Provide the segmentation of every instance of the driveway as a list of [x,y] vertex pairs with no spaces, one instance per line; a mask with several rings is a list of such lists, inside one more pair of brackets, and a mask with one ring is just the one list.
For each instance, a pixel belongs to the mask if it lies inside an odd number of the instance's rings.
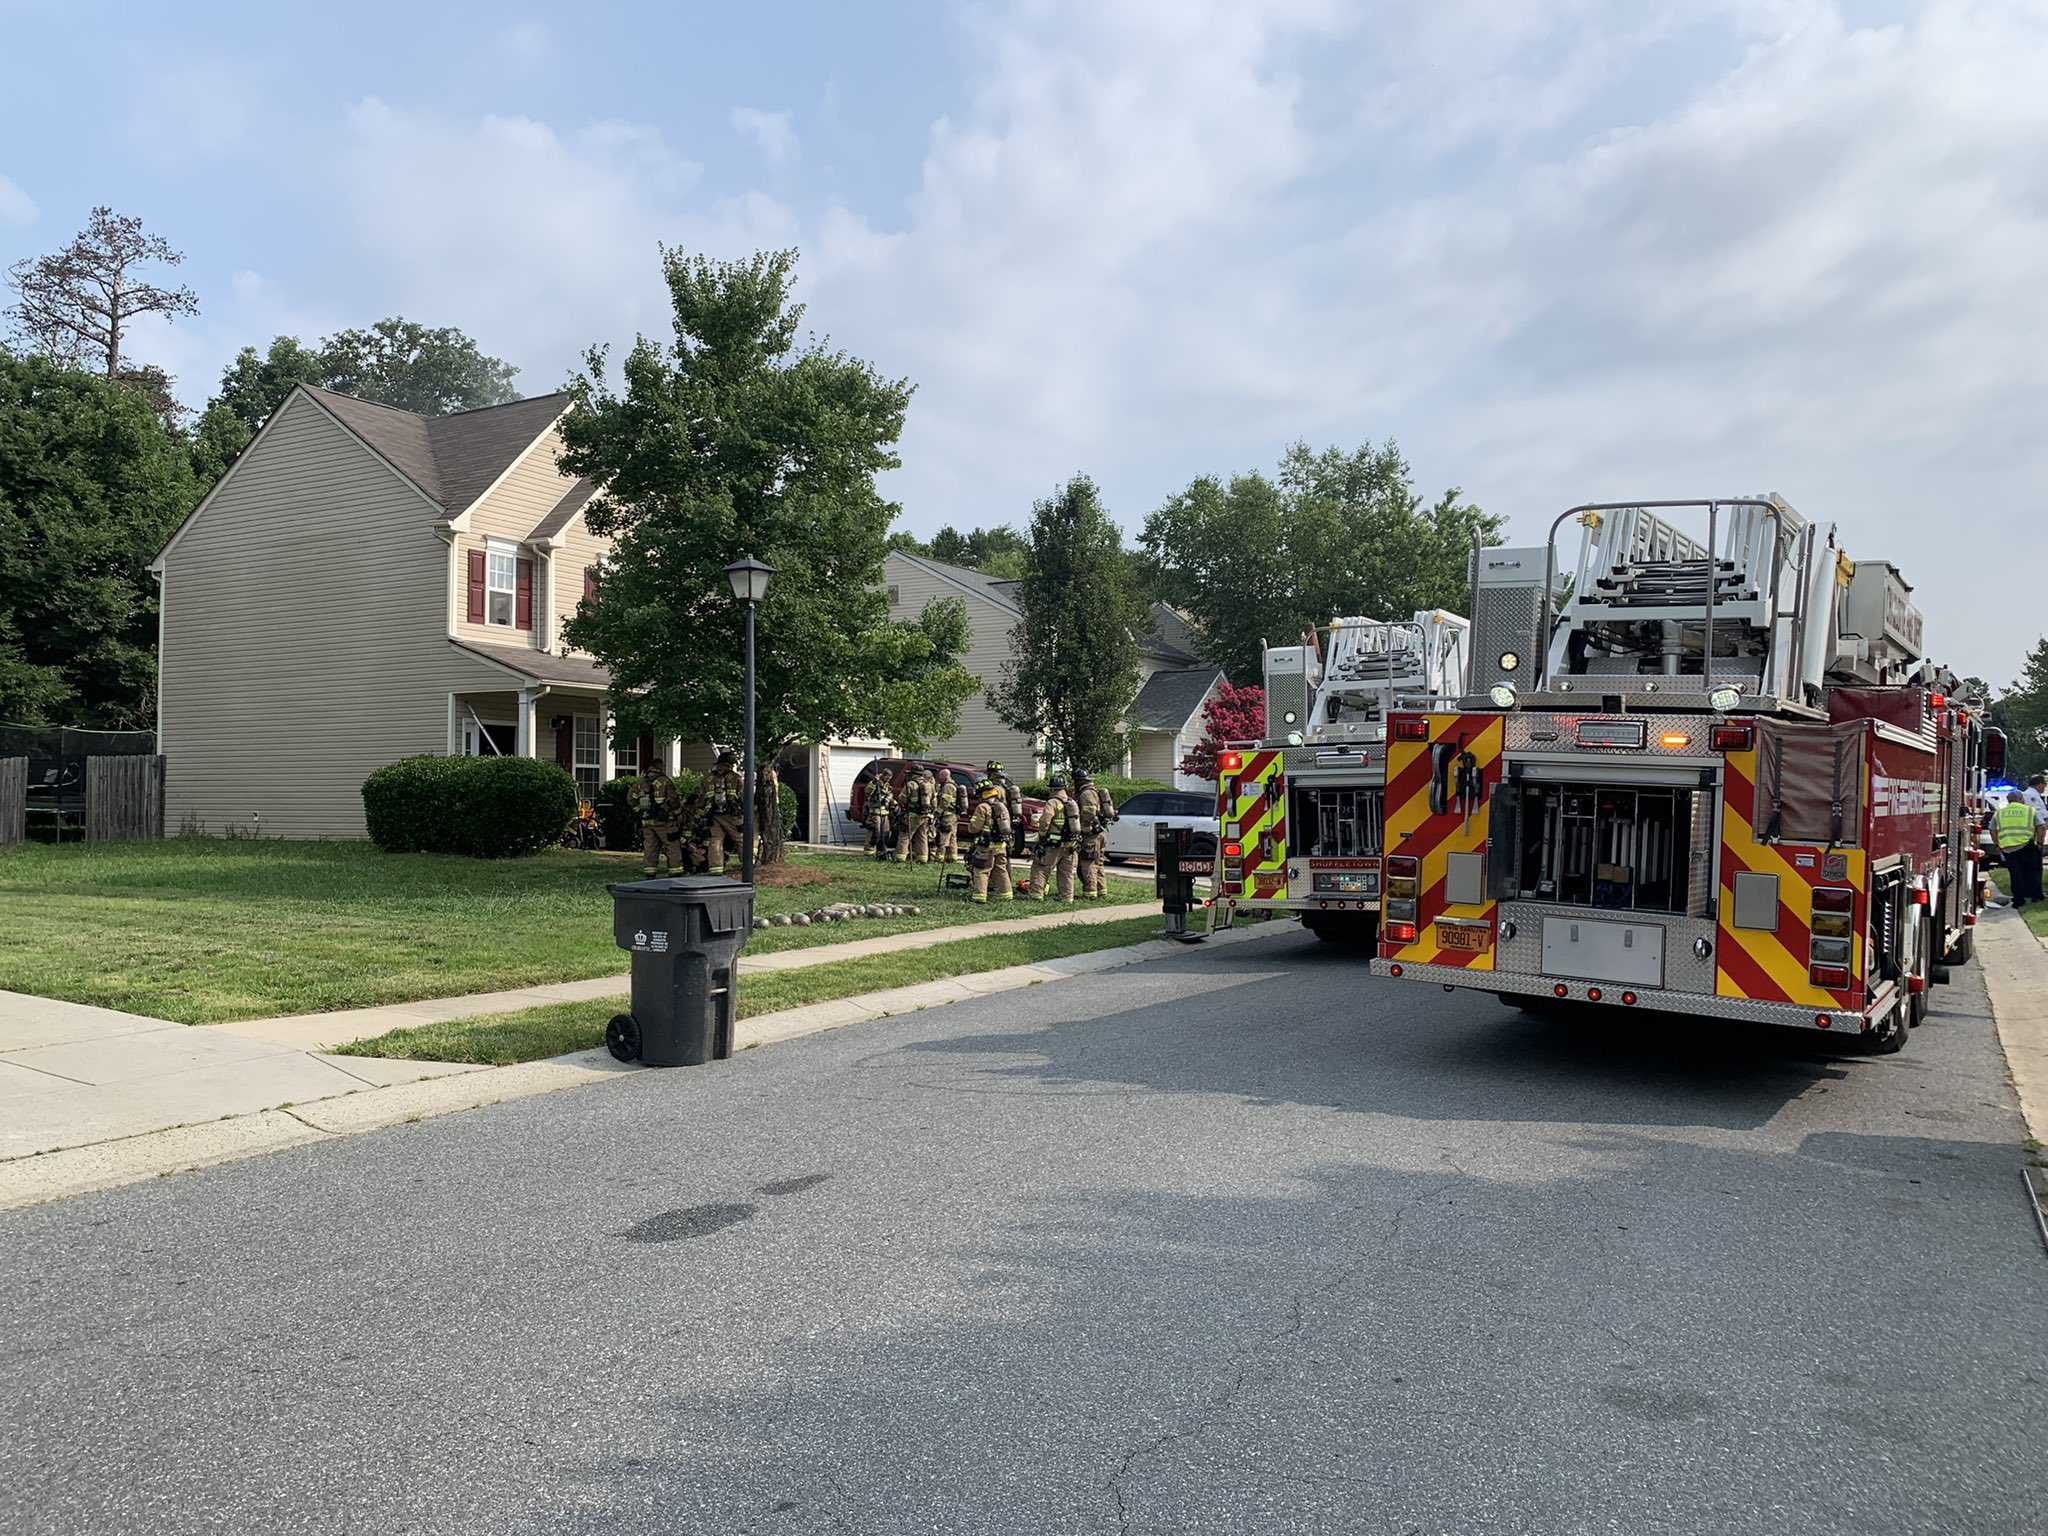
[[1369,981],[1352,958],[1281,939],[855,1027],[705,1069],[633,1077],[0,1217],[0,1304],[11,1341],[0,1381],[0,1526],[12,1532],[1349,1532],[2039,1532],[2048,1502],[2048,1263],[2020,1187],[2019,1122],[1973,966],[1899,1057],[1834,1059],[1803,1039],[1675,1037],[1655,1014],[1596,1028],[1531,1023],[1490,1000]]

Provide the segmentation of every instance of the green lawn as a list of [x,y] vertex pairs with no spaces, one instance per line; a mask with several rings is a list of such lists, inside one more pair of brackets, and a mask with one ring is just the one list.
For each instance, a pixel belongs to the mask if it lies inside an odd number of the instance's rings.
[[[737,1011],[743,1017],[844,997],[1136,943],[1158,934],[1162,921],[1155,915],[1108,923],[995,935],[806,969],[742,978]],[[580,1003],[551,1005],[510,1013],[401,1029],[337,1048],[343,1054],[504,1065],[602,1046],[607,1020],[627,1006],[626,996]]]
[[[387,854],[367,844],[175,839],[157,843],[93,846],[28,844],[0,855],[0,989],[68,999],[192,1023],[334,1009],[469,993],[624,972],[628,957],[613,946],[607,883],[639,876],[634,857],[553,852],[527,859],[491,862],[446,856]],[[820,883],[762,887],[755,910],[764,915],[802,912],[836,901],[919,903],[923,915],[757,932],[748,948],[760,952],[1037,913],[1035,903],[971,905],[957,895],[938,897],[933,867],[881,864],[841,854],[793,857],[788,874]],[[1131,884],[1128,899],[1151,904],[1149,887]]]
[[[2035,935],[2048,936],[2048,903],[2036,903],[2022,909],[2020,914]],[[1989,876],[2002,897],[2010,899],[2010,877],[2004,868],[1994,868]]]

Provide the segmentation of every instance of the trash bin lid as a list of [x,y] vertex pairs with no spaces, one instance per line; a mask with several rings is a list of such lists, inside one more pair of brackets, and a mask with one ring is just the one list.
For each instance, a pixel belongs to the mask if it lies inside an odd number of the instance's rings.
[[678,898],[689,900],[729,899],[740,896],[752,898],[753,886],[720,876],[661,877],[611,884],[607,889],[614,895],[625,895]]

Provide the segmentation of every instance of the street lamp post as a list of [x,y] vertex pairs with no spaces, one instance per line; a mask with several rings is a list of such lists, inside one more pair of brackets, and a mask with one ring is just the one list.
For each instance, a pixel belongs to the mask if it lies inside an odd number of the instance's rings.
[[745,605],[744,693],[745,697],[743,761],[744,803],[742,853],[742,881],[750,886],[753,882],[757,792],[755,696],[756,692],[755,615],[775,570],[748,555],[724,569],[735,597]]

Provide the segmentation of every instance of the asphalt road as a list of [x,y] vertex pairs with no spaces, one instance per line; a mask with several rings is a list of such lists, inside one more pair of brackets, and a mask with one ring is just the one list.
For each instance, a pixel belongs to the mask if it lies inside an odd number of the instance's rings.
[[0,1217],[0,1528],[10,1532],[733,1532],[2032,1533],[2048,1528],[2048,1261],[2020,1189],[2020,1125],[1974,970],[1968,968],[1902,1056],[1834,1058],[1798,1039],[1673,1037],[1656,1014],[1601,1028],[1530,1022],[1490,1000],[1368,980],[1356,963],[1292,936],[839,1031],[700,1071],[652,1073]]

